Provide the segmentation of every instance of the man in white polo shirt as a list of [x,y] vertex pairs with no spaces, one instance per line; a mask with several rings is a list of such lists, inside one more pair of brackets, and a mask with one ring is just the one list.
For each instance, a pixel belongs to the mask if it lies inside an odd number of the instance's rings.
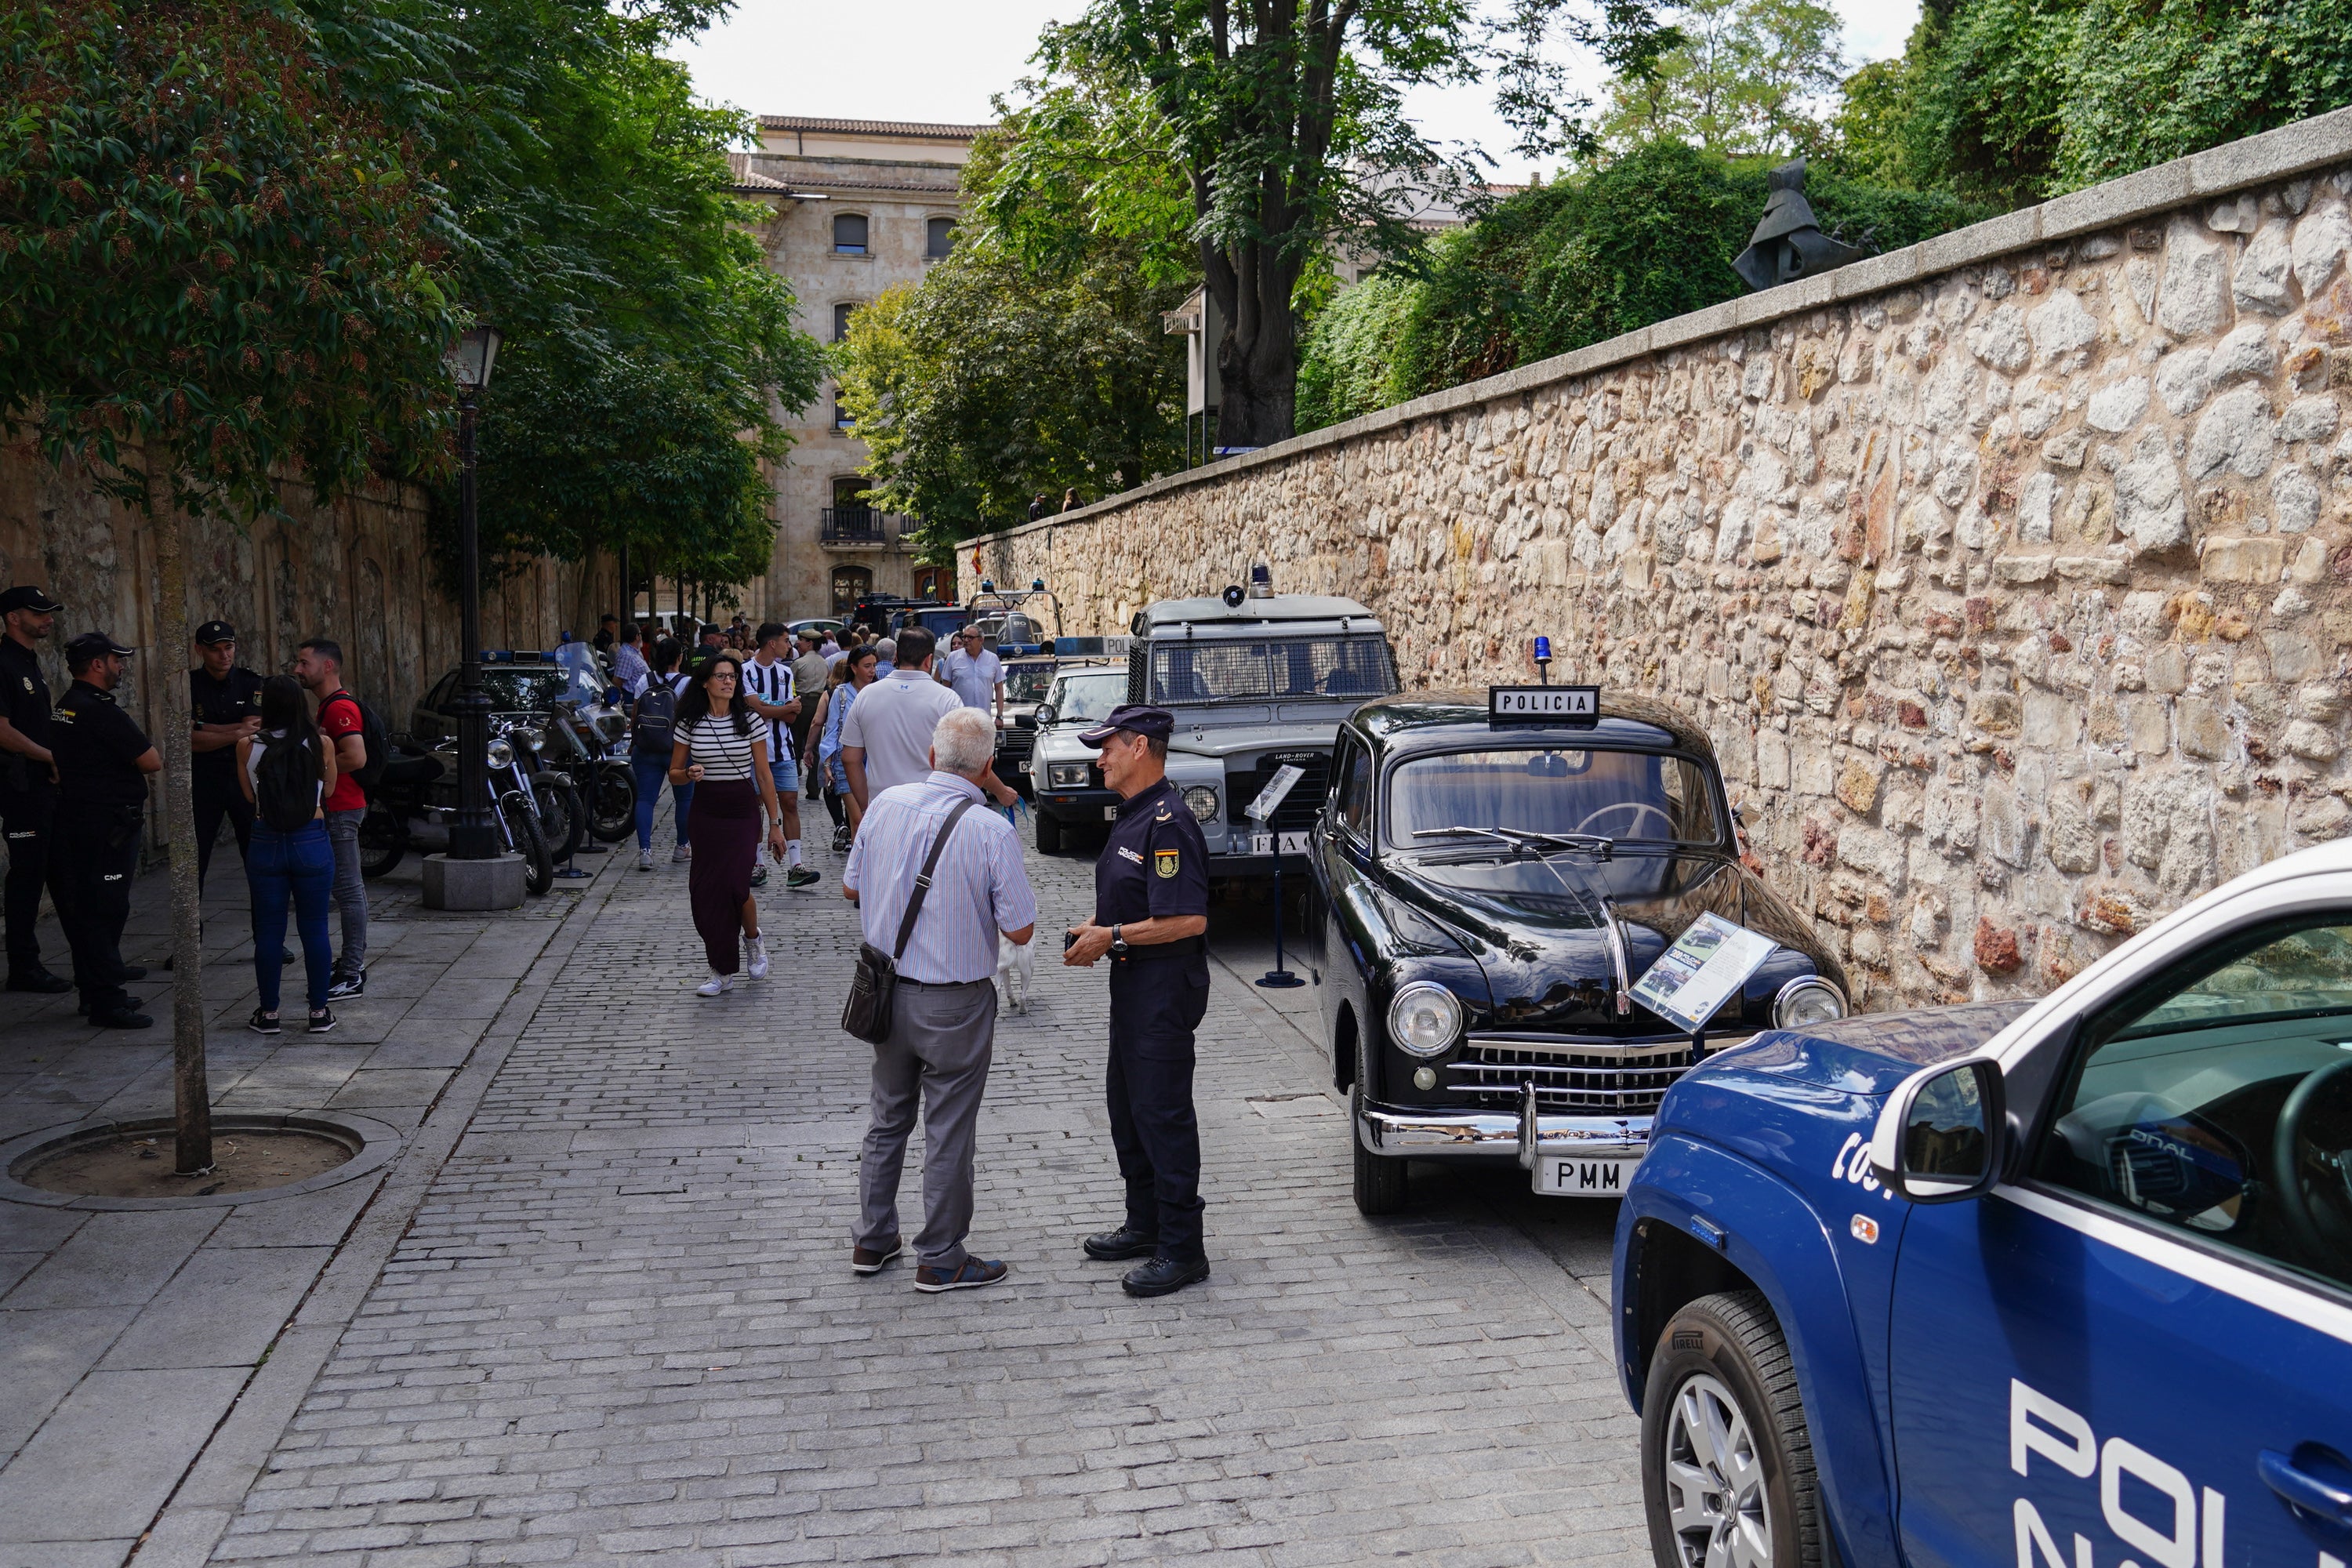
[[1001,729],[1004,722],[1005,680],[1002,662],[994,650],[984,647],[984,637],[979,626],[966,625],[957,635],[958,647],[947,654],[943,662],[942,681],[954,691],[964,706],[992,711],[995,724]]
[[[842,755],[853,795],[862,814],[872,797],[896,785],[921,781],[929,776],[932,738],[940,720],[963,705],[954,692],[933,679],[932,668],[936,639],[929,630],[911,624],[898,634],[896,666],[889,676],[877,679],[858,694],[841,728]],[[992,768],[977,782],[1003,806],[1011,806],[1019,796],[993,775]]]

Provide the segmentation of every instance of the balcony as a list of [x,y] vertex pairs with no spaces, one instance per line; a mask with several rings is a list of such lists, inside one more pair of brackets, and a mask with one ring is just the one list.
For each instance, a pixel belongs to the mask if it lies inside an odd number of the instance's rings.
[[920,526],[920,521],[865,507],[838,507],[821,509],[820,543],[828,547],[846,549],[879,549],[898,546],[908,532]]

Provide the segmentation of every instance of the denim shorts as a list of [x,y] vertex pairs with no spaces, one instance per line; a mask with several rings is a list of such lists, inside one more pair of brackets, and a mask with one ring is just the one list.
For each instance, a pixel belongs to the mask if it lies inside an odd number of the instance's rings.
[[774,786],[780,795],[789,795],[798,792],[801,781],[797,759],[789,754],[780,759],[772,760],[772,770]]

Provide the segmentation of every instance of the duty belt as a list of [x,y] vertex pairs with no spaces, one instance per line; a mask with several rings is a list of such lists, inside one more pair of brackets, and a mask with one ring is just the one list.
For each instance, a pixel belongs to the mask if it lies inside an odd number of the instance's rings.
[[1134,944],[1124,957],[1111,954],[1113,963],[1125,963],[1161,961],[1203,954],[1206,951],[1205,936],[1195,936],[1165,943]]

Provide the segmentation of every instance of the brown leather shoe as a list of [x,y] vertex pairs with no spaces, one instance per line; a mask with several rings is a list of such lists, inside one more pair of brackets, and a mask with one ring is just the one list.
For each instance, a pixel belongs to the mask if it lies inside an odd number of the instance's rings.
[[903,1255],[905,1249],[902,1238],[894,1238],[886,1248],[878,1250],[856,1246],[853,1251],[853,1271],[859,1275],[870,1275],[880,1272],[888,1263]]

